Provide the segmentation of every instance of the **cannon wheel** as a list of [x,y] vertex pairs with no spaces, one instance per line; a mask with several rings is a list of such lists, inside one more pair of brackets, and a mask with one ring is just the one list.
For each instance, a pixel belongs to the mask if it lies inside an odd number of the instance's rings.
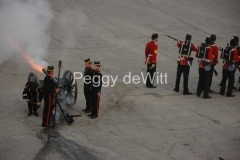
[[74,77],[72,72],[68,70],[66,70],[63,75],[63,78],[67,79],[68,83],[67,88],[66,90],[63,90],[63,92],[65,96],[65,101],[66,105],[71,106],[75,104],[77,99],[78,90],[77,85],[77,81],[74,82]]
[[27,82],[31,81],[36,82],[40,85],[41,85],[38,77],[35,73],[31,72],[28,77],[28,78]]

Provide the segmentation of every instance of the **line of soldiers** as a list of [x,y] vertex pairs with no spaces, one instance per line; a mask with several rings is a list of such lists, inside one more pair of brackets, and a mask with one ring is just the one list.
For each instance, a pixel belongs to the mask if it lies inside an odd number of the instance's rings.
[[98,117],[99,109],[99,105],[101,92],[102,80],[102,75],[100,71],[100,67],[101,65],[99,61],[94,62],[94,70],[92,67],[92,62],[89,57],[88,59],[85,59],[84,81],[84,93],[86,101],[86,108],[82,110],[83,112],[92,114],[87,115],[93,119],[94,119]]
[[[203,90],[203,99],[210,99],[209,93],[213,93],[214,92],[211,88],[213,73],[217,74],[214,68],[215,65],[218,64],[218,50],[221,50],[221,54],[220,58],[223,59],[223,63],[222,80],[220,84],[221,87],[219,95],[224,95],[225,93],[226,82],[228,78],[228,87],[226,95],[228,97],[232,97],[236,96],[232,94],[232,89],[237,89],[234,87],[235,71],[239,67],[240,53],[240,48],[238,45],[239,41],[239,37],[235,35],[233,37],[230,41],[230,46],[228,45],[224,48],[220,48],[215,44],[216,38],[216,34],[211,34],[210,38],[206,36],[205,43],[200,44],[202,45],[197,48],[191,41],[192,37],[190,34],[187,34],[184,42],[178,40],[172,37],[167,36],[177,41],[177,46],[179,49],[179,57],[177,69],[177,73],[174,91],[179,93],[179,85],[182,73],[183,75],[183,95],[192,95],[188,88],[188,80],[190,68],[191,64],[192,66],[193,57],[190,56],[192,51],[196,52],[195,58],[198,58],[199,64],[199,77],[197,91],[196,93],[199,98]],[[150,81],[150,79],[154,79],[154,72],[156,71],[156,67],[157,53],[158,47],[156,43],[159,34],[155,33],[152,36],[152,41],[148,42],[145,49],[145,57],[146,59],[145,64],[147,64],[147,72],[150,76],[147,77],[146,87],[151,88],[156,88],[156,86],[153,86],[153,81]],[[239,80],[240,83],[240,77]],[[240,92],[240,86],[239,89]]]

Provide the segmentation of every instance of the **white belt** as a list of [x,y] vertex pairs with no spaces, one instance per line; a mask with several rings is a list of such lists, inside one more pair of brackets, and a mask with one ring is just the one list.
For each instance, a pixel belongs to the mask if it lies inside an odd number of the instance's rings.
[[202,58],[201,60],[203,61],[210,62],[212,61],[210,59]]

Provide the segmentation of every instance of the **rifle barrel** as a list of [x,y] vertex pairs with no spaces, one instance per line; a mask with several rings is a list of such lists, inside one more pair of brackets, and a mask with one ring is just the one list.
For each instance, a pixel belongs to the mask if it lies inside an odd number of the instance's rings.
[[[46,70],[43,68],[42,69],[43,73],[47,74],[45,75],[47,76],[48,75]],[[58,85],[57,80],[56,78],[53,78],[54,83],[57,85]]]
[[172,40],[183,42],[169,35],[164,35],[167,36],[169,38],[174,39]]
[[164,35],[170,38],[175,40],[176,42],[177,40],[177,39],[171,36],[167,35]]

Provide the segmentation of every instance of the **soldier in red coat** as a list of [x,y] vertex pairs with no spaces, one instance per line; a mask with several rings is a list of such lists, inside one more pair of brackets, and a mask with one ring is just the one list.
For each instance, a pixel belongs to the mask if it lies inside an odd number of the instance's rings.
[[203,99],[209,99],[211,98],[208,93],[209,89],[209,78],[211,67],[210,63],[213,59],[214,57],[212,53],[213,51],[212,47],[210,47],[211,42],[211,38],[209,37],[207,37],[205,41],[205,44],[202,44],[202,46],[198,48],[198,51],[196,55],[197,58],[200,58],[199,67],[199,77],[197,91],[197,95],[199,98],[203,89],[204,92]]
[[214,67],[218,62],[218,47],[215,43],[216,39],[216,35],[214,34],[212,34],[210,38],[211,38],[210,48],[211,46],[213,50],[213,53],[212,53],[214,57],[212,61],[211,62],[211,68],[209,77],[209,93],[213,93],[214,91],[210,89],[211,88],[212,80],[213,75]]
[[180,59],[177,61],[178,65],[177,70],[177,74],[175,86],[174,90],[175,92],[179,92],[179,85],[182,73],[183,73],[183,79],[184,77],[183,86],[183,95],[190,95],[193,93],[189,92],[188,85],[188,80],[190,68],[190,64],[188,63],[192,63],[193,58],[191,56],[191,51],[193,51],[197,52],[197,49],[193,43],[191,43],[191,37],[193,37],[189,34],[187,34],[186,37],[185,42],[177,41],[177,46],[179,49]]
[[230,52],[226,54],[227,56],[225,59],[223,52],[222,55],[224,56],[222,56],[225,60],[223,66],[223,77],[221,85],[220,93],[218,94],[223,95],[225,94],[225,89],[227,78],[228,80],[228,89],[226,95],[228,97],[234,97],[236,96],[232,94],[232,91],[234,83],[234,73],[235,63],[239,61],[238,53],[236,49],[237,43],[233,38],[230,42],[230,46],[226,49]]
[[[235,35],[234,34],[233,38],[236,42],[236,47],[235,47],[238,53],[239,56],[239,50],[240,50],[238,45],[239,39],[239,37]],[[236,66],[234,70],[234,79],[233,88],[231,89],[236,89],[238,88],[234,85],[235,83],[235,73],[239,65],[239,62],[235,62],[235,66]]]
[[145,55],[146,61],[145,59],[145,64],[147,64],[147,74],[146,87],[149,88],[155,88],[157,87],[153,85],[154,81],[155,74],[156,70],[157,56],[158,51],[158,47],[156,43],[158,39],[158,33],[154,33],[151,38],[153,40],[149,42],[148,42],[145,49]]
[[[238,53],[238,56],[240,56],[240,46],[238,46],[239,45],[239,37],[235,35],[233,36],[233,38],[236,41],[236,44],[237,46],[236,46],[236,49]],[[238,62],[236,64],[235,72],[238,69],[240,71],[239,67],[240,68],[240,62]],[[240,83],[240,77],[239,77],[239,81],[238,82]],[[237,89],[233,87],[233,89]],[[240,87],[239,87],[239,91],[240,91]],[[235,77],[234,77],[234,80],[235,80]],[[235,75],[235,73],[234,74]],[[235,82],[235,81],[234,82]]]

